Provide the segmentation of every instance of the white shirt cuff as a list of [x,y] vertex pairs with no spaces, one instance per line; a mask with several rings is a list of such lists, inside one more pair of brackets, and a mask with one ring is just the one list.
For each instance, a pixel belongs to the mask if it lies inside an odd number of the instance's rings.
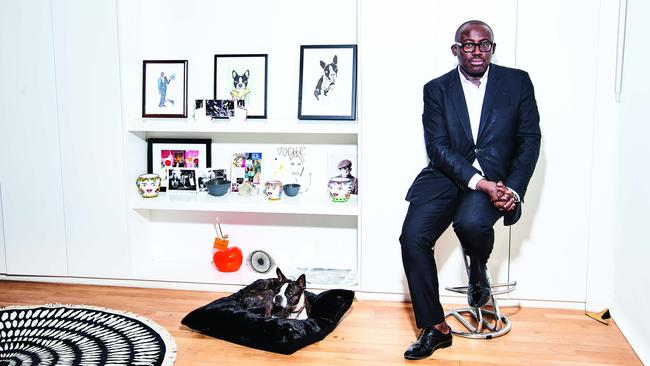
[[469,180],[468,187],[473,190],[476,190],[477,184],[481,179],[483,179],[485,178],[481,175],[477,173]]
[[515,197],[515,202],[521,202],[520,196],[519,196],[517,192],[513,190],[509,187],[507,188],[510,189],[513,193]]

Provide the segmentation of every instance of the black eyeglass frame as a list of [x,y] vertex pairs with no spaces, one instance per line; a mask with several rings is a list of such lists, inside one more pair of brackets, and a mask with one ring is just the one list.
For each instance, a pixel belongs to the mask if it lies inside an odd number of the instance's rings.
[[[463,52],[468,53],[474,52],[474,51],[478,45],[478,47],[480,52],[487,52],[491,51],[493,46],[494,46],[494,42],[490,41],[482,41],[478,43],[470,42],[465,42],[461,43],[459,42],[455,42],[455,46],[460,46]],[[470,49],[466,49],[466,46],[472,47]]]

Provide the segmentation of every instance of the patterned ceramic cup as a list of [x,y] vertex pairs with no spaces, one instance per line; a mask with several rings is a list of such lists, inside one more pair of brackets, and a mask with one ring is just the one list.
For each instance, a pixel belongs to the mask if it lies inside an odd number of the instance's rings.
[[333,202],[344,202],[349,201],[352,187],[352,181],[350,178],[334,177],[329,180],[328,187],[329,195]]
[[137,177],[136,183],[138,190],[140,194],[143,198],[155,198],[160,190],[161,178],[158,174],[143,174]]
[[267,181],[265,184],[264,192],[269,200],[279,200],[281,197],[283,189],[283,185],[281,181],[275,180],[270,180],[272,181]]

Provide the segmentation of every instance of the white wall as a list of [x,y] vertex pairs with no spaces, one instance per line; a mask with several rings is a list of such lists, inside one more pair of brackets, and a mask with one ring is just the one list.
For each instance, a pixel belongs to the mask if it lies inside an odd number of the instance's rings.
[[642,315],[650,302],[650,273],[647,269],[650,256],[650,241],[647,230],[648,222],[648,209],[650,205],[648,159],[645,149],[650,135],[647,109],[650,98],[647,73],[647,60],[650,56],[645,37],[650,9],[648,2],[629,1],[628,5],[622,90],[617,126],[618,140],[619,146],[616,166],[608,166],[602,173],[615,175],[618,181],[617,200],[615,215],[618,226],[618,235],[615,247],[614,268],[615,304],[612,310],[612,315],[641,360],[646,364],[650,364],[650,319]]
[[[319,26],[320,2],[306,1],[289,5],[250,2],[249,20],[256,35],[250,37],[229,14],[240,6],[198,0],[187,2],[103,2],[91,6],[76,2],[36,2],[12,5],[12,11],[3,13],[3,48],[15,50],[13,58],[0,61],[6,70],[12,70],[2,88],[2,122],[6,132],[1,149],[6,157],[17,151],[29,151],[23,161],[4,161],[1,172],[6,253],[9,273],[90,275],[130,278],[129,269],[183,252],[172,240],[152,241],[158,232],[193,232],[188,241],[200,242],[210,235],[204,225],[213,218],[207,215],[154,214],[126,209],[126,191],[135,194],[131,181],[145,169],[145,133],[123,133],[123,126],[140,119],[141,65],[143,59],[189,59],[189,99],[212,97],[213,54],[226,53],[269,53],[269,123],[289,123],[296,119],[299,48],[300,44],[359,43],[359,58],[361,147],[362,233],[362,291],[404,293],[406,289],[397,240],[406,208],[403,197],[414,176],[426,163],[420,124],[422,84],[454,66],[448,47],[456,25],[468,18],[482,18],[494,27],[498,49],[494,62],[528,70],[535,85],[542,118],[543,151],[524,206],[524,218],[513,228],[511,244],[508,229],[498,225],[491,272],[499,279],[517,279],[521,285],[512,297],[580,303],[592,299],[594,307],[609,304],[612,285],[606,283],[607,272],[586,271],[607,264],[614,234],[608,222],[613,199],[597,200],[605,192],[612,192],[610,180],[598,179],[602,166],[612,166],[611,118],[616,108],[605,103],[611,83],[611,48],[615,23],[612,5],[604,0],[599,8],[586,1],[552,6],[513,1],[474,2],[468,6],[441,1],[415,2],[391,10],[367,0],[360,0],[358,39],[356,3],[340,0],[335,25],[326,33]],[[447,232],[436,248],[443,285],[462,282],[463,275],[454,235]],[[285,216],[252,226],[231,214],[231,224],[243,233],[303,230],[288,224]],[[581,38],[581,46],[596,51],[599,57],[579,58],[566,36],[576,29],[599,36]],[[565,195],[568,183],[592,181],[571,193],[569,208],[557,209],[557,197]],[[95,198],[82,176],[107,176],[98,187],[104,194]],[[195,279],[204,274],[169,268],[164,279]],[[93,268],[96,258],[113,258],[116,268]],[[391,174],[390,189],[381,184],[391,166],[400,166],[399,174]],[[38,184],[34,166],[51,178],[46,185]],[[345,221],[333,224],[356,232],[356,224]],[[7,14],[32,13],[27,23]],[[380,108],[399,100],[397,111]],[[211,135],[215,141],[229,142],[230,137]],[[539,44],[531,41],[543,39],[544,53],[539,52]],[[108,161],[109,166],[95,165],[92,161]],[[259,148],[268,147],[270,141],[260,141]],[[49,155],[48,164],[43,164],[42,155]],[[131,255],[130,262],[115,259]],[[38,241],[47,236],[47,247]]]

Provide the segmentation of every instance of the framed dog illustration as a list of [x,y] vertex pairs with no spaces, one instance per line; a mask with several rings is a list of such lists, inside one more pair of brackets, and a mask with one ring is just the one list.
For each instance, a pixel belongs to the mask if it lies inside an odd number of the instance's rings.
[[256,118],[260,119],[267,118],[267,80],[268,54],[231,54],[229,55],[215,55],[214,70],[214,99],[224,100],[225,99],[237,100],[239,105],[243,103],[247,111],[248,118]]
[[187,117],[187,80],[188,60],[143,60],[143,67],[142,100],[142,117],[149,118],[154,117],[161,118]]
[[300,55],[299,95],[298,106],[298,118],[304,120],[322,119],[327,120],[356,120],[356,87],[357,45],[302,45]]

